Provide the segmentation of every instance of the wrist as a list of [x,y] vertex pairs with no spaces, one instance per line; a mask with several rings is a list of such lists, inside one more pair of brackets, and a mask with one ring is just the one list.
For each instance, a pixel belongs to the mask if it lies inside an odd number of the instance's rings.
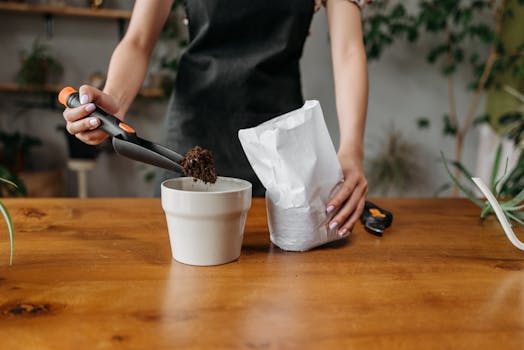
[[348,145],[344,146],[341,144],[337,153],[337,154],[339,158],[352,159],[355,161],[362,162],[363,160],[363,154],[364,156],[363,147],[361,146],[354,146]]

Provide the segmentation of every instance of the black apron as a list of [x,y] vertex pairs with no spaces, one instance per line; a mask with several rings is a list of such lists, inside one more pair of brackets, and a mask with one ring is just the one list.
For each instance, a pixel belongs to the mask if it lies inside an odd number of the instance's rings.
[[[245,179],[253,183],[253,196],[264,196],[264,189],[247,161],[237,135],[239,129],[253,127],[276,116],[301,107],[303,103],[300,78],[299,63],[314,11],[314,0],[186,0],[186,9],[189,22],[189,44],[181,59],[167,117],[167,146],[182,153],[198,144],[213,152],[218,175]],[[166,173],[163,178],[177,176],[172,173]]]

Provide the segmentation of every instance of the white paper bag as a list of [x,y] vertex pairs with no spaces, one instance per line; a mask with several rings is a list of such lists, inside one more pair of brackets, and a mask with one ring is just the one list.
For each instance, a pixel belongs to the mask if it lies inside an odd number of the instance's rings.
[[319,101],[307,101],[302,108],[296,110],[275,118],[256,127],[239,131],[239,139],[251,165],[265,187],[269,229],[272,242],[282,249],[293,251],[303,251],[341,238],[336,229],[330,230],[327,225],[334,212],[330,215],[326,214],[326,205],[336,191],[344,177],[325,123]]

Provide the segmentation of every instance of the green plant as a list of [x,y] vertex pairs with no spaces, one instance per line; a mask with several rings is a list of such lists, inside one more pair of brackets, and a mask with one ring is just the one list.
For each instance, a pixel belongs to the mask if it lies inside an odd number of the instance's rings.
[[509,86],[505,86],[503,89],[514,97],[520,102],[520,106],[515,110],[504,114],[500,117],[499,122],[502,127],[502,132],[509,138],[514,141],[515,146],[518,147],[524,148],[524,95],[515,89]]
[[[443,153],[441,151],[441,158],[444,164],[446,171],[454,183],[471,201],[482,209],[480,216],[481,220],[494,213],[494,211],[488,201],[483,201],[476,197],[473,191],[465,185],[461,183],[459,179],[453,175],[449,168],[448,164],[454,166],[467,180],[471,185],[476,186],[472,179],[471,173],[459,162],[446,160]],[[499,203],[504,213],[509,220],[524,225],[524,212],[521,211],[524,209],[524,187],[521,187],[519,191],[510,199],[505,201],[499,200]],[[502,152],[502,145],[499,145],[494,159],[491,178],[489,188],[496,198],[500,198],[506,195],[502,190],[508,181],[507,168],[503,175],[499,177],[499,170]]]
[[[7,225],[8,235],[9,235],[10,247],[10,254],[9,265],[12,265],[14,252],[14,227],[12,219],[8,210],[5,205],[1,202],[0,203],[0,211],[2,214]],[[0,183],[3,183],[13,187],[14,189],[18,188],[16,184],[0,176]]]
[[62,74],[63,68],[59,61],[54,58],[49,52],[48,46],[39,42],[38,40],[34,40],[30,53],[24,52],[22,54],[22,65],[17,74],[17,79],[19,83],[40,86],[44,85],[48,82],[49,78],[56,77]]
[[[509,72],[515,76],[524,76],[524,40],[515,48],[506,47],[501,37],[503,21],[512,19],[514,13],[506,0],[495,1],[491,0],[459,1],[453,0],[419,0],[416,13],[409,13],[402,1],[377,1],[372,4],[364,19],[364,34],[367,54],[370,60],[379,58],[384,50],[398,39],[406,38],[412,42],[418,40],[424,32],[428,37],[429,48],[426,54],[427,63],[437,66],[447,81],[449,105],[449,112],[443,115],[443,134],[455,137],[455,150],[457,162],[461,163],[464,141],[467,133],[474,126],[477,119],[486,119],[485,116],[477,117],[477,111],[483,94],[487,89],[500,85],[497,79],[503,72]],[[455,74],[460,66],[467,66],[471,68],[474,79],[468,86],[473,92],[467,113],[460,119],[456,106],[455,91],[456,87]],[[518,6],[524,5],[524,0],[515,0],[511,5]],[[457,170],[454,176],[459,177],[461,173]]]
[[387,133],[385,142],[381,146],[380,150],[366,162],[366,173],[372,193],[384,196],[392,194],[400,195],[410,188],[419,183],[423,177],[423,170],[416,159],[418,146],[406,140],[398,130],[392,130]]
[[12,172],[17,173],[23,170],[24,166],[24,161],[29,155],[33,148],[42,145],[41,139],[19,132],[9,133],[0,130],[0,166],[4,166]]
[[0,178],[5,181],[0,181],[0,197],[4,197],[25,196],[27,192],[24,182],[20,178],[4,167],[0,166]]

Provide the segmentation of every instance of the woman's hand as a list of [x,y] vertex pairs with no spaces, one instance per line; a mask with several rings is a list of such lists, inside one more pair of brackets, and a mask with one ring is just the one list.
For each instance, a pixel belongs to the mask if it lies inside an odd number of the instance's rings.
[[95,104],[109,113],[117,115],[119,109],[114,99],[109,95],[91,86],[84,85],[79,88],[79,97],[82,104],[80,107],[72,108],[67,107],[62,114],[67,123],[66,128],[68,132],[87,144],[91,145],[95,145],[99,144],[108,137],[108,134],[101,130],[97,129],[100,124],[100,120],[95,117],[86,117],[96,109]]
[[363,157],[363,145],[365,122],[367,112],[368,90],[367,64],[362,32],[361,17],[360,11],[353,1],[339,0],[329,0],[327,4],[327,10],[334,75],[337,110],[339,120],[340,142],[338,157],[343,171],[344,181],[340,189],[326,206],[328,213],[340,209],[329,224],[330,229],[338,228],[339,236],[345,236],[350,232],[363,211],[368,187],[363,171],[362,161]]
[[339,152],[338,156],[342,169],[344,177],[344,181],[337,192],[327,205],[326,211],[329,213],[341,208],[329,224],[330,229],[338,228],[338,232],[340,236],[344,236],[350,233],[363,211],[368,188],[368,185],[363,170],[361,157],[355,156],[351,154],[343,154]]

